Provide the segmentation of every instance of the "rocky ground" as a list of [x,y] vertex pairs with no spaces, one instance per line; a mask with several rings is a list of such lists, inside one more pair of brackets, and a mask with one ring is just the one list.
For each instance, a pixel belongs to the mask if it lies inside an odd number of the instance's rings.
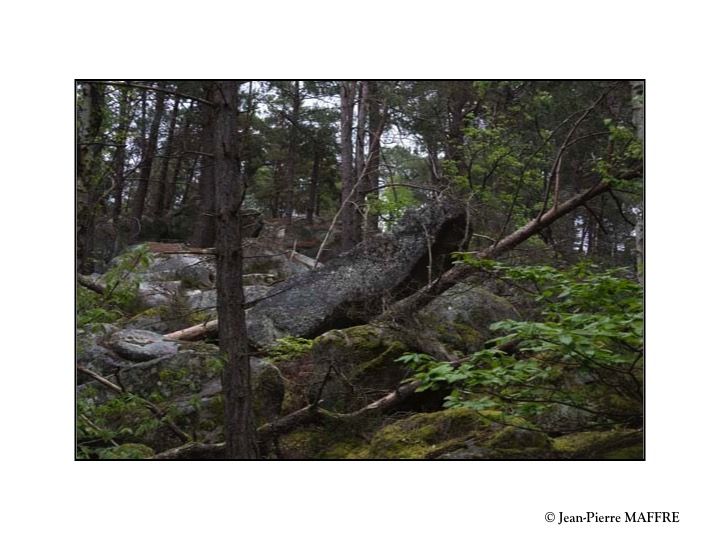
[[[449,254],[461,247],[465,228],[461,211],[447,207],[410,215],[393,231],[321,265],[294,249],[278,253],[277,244],[261,238],[250,240],[244,286],[249,334],[254,355],[251,359],[254,407],[258,426],[268,426],[291,413],[318,403],[327,414],[262,439],[264,458],[281,459],[630,459],[643,457],[643,434],[637,427],[596,431],[592,415],[560,405],[536,418],[509,416],[502,411],[480,412],[469,409],[443,409],[443,390],[416,393],[389,410],[353,417],[352,413],[397,390],[412,373],[395,359],[427,340],[462,355],[479,349],[490,336],[490,323],[520,317],[511,300],[492,293],[482,279],[474,278],[451,288],[414,314],[413,331],[394,322],[375,318],[386,306],[426,282],[449,264]],[[222,437],[221,356],[211,331],[196,341],[170,339],[172,332],[214,320],[216,298],[213,254],[154,250],[149,266],[138,273],[139,306],[135,315],[112,324],[93,325],[77,330],[77,399],[79,420],[108,432],[100,458],[149,458],[191,443],[196,449],[181,456],[193,458],[217,457]],[[103,275],[93,276],[102,285]]]

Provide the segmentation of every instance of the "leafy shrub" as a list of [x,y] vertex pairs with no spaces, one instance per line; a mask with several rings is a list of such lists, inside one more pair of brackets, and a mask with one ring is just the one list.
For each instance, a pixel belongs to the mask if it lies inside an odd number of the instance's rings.
[[138,296],[137,292],[140,279],[138,273],[148,267],[151,261],[151,254],[146,245],[141,245],[119,257],[116,264],[103,276],[104,290],[102,294],[87,290],[83,287],[78,287],[76,299],[77,321],[79,327],[103,323],[112,323],[135,311],[138,305]]
[[638,284],[621,276],[623,269],[604,271],[585,263],[564,271],[545,266],[510,267],[494,262],[477,262],[513,281],[532,283],[537,291],[535,299],[542,305],[542,322],[505,320],[495,323],[490,328],[502,335],[487,342],[487,348],[476,352],[463,363],[453,366],[424,354],[407,354],[397,359],[413,368],[415,379],[421,382],[420,391],[451,386],[451,390],[445,401],[446,407],[466,407],[478,410],[508,410],[521,415],[538,414],[551,405],[565,405],[593,414],[602,423],[633,424],[638,422],[642,413],[643,321],[642,290]]

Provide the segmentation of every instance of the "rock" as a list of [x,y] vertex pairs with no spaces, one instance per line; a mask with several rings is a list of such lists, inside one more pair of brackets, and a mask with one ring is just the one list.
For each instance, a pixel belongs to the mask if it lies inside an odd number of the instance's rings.
[[431,333],[438,340],[463,353],[470,353],[483,348],[485,342],[493,336],[489,328],[492,323],[506,319],[518,320],[520,316],[513,306],[506,300],[491,293],[481,286],[476,278],[453,286],[428,304],[419,314],[417,318],[422,331]]
[[217,306],[217,293],[216,289],[206,290],[195,289],[197,290],[189,290],[185,293],[189,306],[194,310],[214,310]]
[[406,346],[392,331],[375,326],[365,325],[339,330],[332,330],[316,338],[300,351],[283,355],[276,353],[274,362],[288,383],[286,399],[284,410],[289,413],[313,402],[322,388],[321,400],[325,409],[341,412],[348,412],[361,407],[392,391],[408,374],[406,368],[394,360],[408,350]]
[[395,422],[379,430],[372,438],[367,457],[385,459],[426,459],[435,457],[456,446],[473,434],[480,433],[486,437],[490,435],[490,422],[479,413],[468,409],[447,409],[440,412],[417,414]]
[[575,433],[555,438],[553,442],[553,448],[557,453],[559,459],[635,459],[640,460],[644,458],[643,437],[643,430],[619,429],[608,431],[591,431]]
[[365,322],[380,312],[383,299],[406,295],[427,281],[428,244],[432,245],[433,269],[436,275],[448,266],[450,253],[458,250],[465,235],[465,214],[462,208],[451,204],[438,202],[407,213],[389,233],[379,234],[329,262],[322,269],[293,276],[273,287],[269,297],[248,311],[248,334],[251,341],[260,348],[268,347],[276,336],[291,336],[314,337],[331,328],[346,327]]
[[141,281],[138,285],[138,293],[141,305],[148,308],[163,306],[172,303],[174,296],[179,294],[181,290],[181,281],[167,281],[157,282]]
[[209,288],[213,286],[215,279],[214,257],[209,255],[183,254],[154,254],[152,263],[143,274],[148,281],[182,281],[187,288]]
[[154,359],[160,357],[174,354],[178,352],[179,345],[176,341],[167,340],[161,335],[149,331],[133,329],[117,331],[108,338],[108,347],[120,356],[125,359],[138,362],[142,362]]

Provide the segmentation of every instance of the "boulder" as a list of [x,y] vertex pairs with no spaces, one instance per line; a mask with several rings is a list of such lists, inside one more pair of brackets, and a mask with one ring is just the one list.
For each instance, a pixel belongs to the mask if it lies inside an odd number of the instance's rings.
[[248,334],[251,341],[260,348],[265,348],[278,336],[293,336],[314,337],[329,329],[346,327],[366,322],[381,311],[383,301],[391,300],[396,296],[404,296],[428,281],[428,265],[432,262],[431,274],[436,276],[450,265],[450,254],[460,248],[465,235],[465,210],[448,202],[436,202],[415,210],[408,211],[390,232],[376,235],[328,263],[318,270],[296,275],[273,287],[268,298],[248,311]]
[[486,341],[492,337],[489,326],[495,322],[506,319],[518,320],[520,315],[508,301],[491,293],[481,285],[479,279],[471,279],[455,285],[444,292],[421,310],[417,317],[418,323],[423,332],[428,332],[435,338],[457,350],[467,354],[481,349]]
[[332,330],[307,343],[301,341],[295,348],[290,344],[285,348],[291,351],[283,353],[282,346],[273,350],[274,362],[287,382],[287,392],[283,410],[289,413],[315,401],[320,390],[323,408],[340,412],[347,412],[358,409],[392,391],[408,374],[404,365],[393,361],[407,351],[406,346],[393,331],[376,326],[365,325],[339,330]]
[[167,340],[161,335],[150,331],[133,329],[119,330],[107,338],[107,346],[121,357],[127,360],[138,362],[142,362],[154,359],[163,356],[172,355],[178,352],[179,345],[176,341]]

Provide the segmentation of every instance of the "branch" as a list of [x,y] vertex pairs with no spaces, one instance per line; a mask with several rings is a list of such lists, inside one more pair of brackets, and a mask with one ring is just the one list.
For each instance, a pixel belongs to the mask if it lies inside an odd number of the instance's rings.
[[135,83],[119,81],[86,81],[80,80],[79,83],[90,82],[94,84],[98,84],[116,86],[134,88],[167,94],[176,96],[180,98],[187,99],[209,105],[214,105],[211,101],[205,99],[175,91],[157,87]]
[[186,442],[191,441],[191,437],[180,429],[171,419],[167,418],[166,414],[153,403],[141,397],[124,390],[119,386],[98,374],[81,365],[76,365],[76,370],[88,376],[104,386],[119,394],[131,396],[137,399],[157,417],[160,421],[165,423],[180,439]]

